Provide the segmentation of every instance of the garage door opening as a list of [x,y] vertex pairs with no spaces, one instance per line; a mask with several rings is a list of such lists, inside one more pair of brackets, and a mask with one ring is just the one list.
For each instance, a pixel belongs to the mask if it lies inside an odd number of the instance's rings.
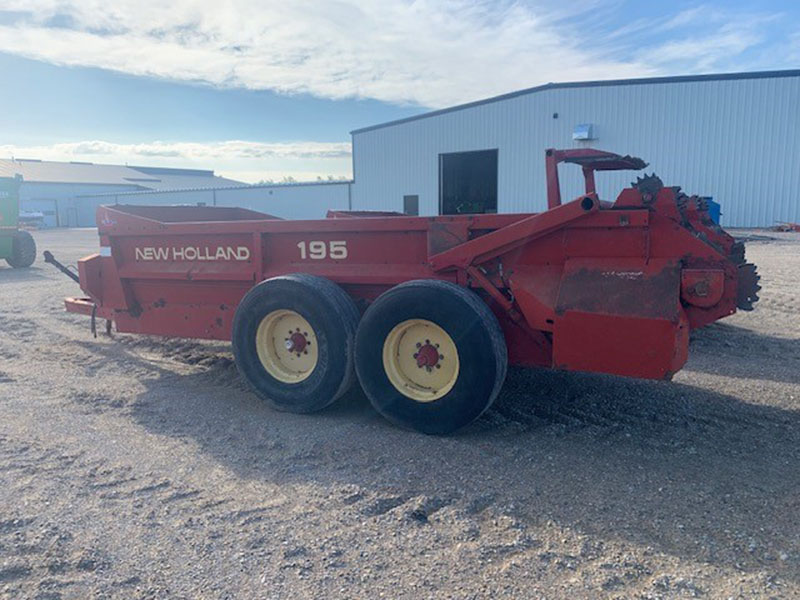
[[440,186],[440,214],[489,213],[497,213],[498,149],[487,150],[444,154],[439,154]]

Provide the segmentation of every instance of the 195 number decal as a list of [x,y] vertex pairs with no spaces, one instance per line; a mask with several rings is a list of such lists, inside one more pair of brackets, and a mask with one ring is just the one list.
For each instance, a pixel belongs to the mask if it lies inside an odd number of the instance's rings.
[[319,260],[327,258],[338,260],[346,259],[348,255],[347,242],[343,240],[338,241],[331,241],[327,242],[321,241],[302,241],[297,243],[300,253],[300,258],[303,260],[308,259]]

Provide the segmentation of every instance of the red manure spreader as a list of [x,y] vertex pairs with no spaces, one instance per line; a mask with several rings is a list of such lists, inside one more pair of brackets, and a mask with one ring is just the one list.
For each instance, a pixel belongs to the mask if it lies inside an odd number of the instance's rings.
[[[643,160],[593,149],[546,151],[548,210],[535,214],[488,214],[412,217],[392,213],[330,212],[325,220],[291,221],[240,208],[177,206],[101,206],[97,212],[101,251],[79,261],[79,284],[87,297],[66,299],[66,310],[108,320],[121,332],[232,341],[237,368],[259,396],[275,409],[309,413],[333,403],[357,378],[376,410],[397,425],[428,433],[448,433],[471,422],[491,405],[503,384],[508,364],[668,380],[687,360],[690,331],[754,305],[759,288],[755,266],[745,262],[744,247],[712,221],[702,200],[647,175],[622,191],[613,203],[599,199],[595,189],[595,171],[645,168]],[[585,194],[562,205],[558,180],[558,163],[579,164],[586,182]]]

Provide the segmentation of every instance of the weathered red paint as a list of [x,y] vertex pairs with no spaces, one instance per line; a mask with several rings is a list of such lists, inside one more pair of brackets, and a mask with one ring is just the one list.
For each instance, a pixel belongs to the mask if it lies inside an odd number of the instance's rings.
[[[67,299],[67,310],[89,315],[96,304],[96,316],[114,321],[119,331],[197,338],[230,339],[234,311],[245,293],[260,281],[281,274],[300,272],[326,277],[342,286],[362,308],[390,287],[412,279],[437,277],[476,289],[497,316],[506,339],[511,363],[655,378],[671,377],[687,359],[689,331],[735,312],[740,291],[738,279],[744,265],[743,247],[709,219],[701,200],[682,195],[676,187],[644,192],[634,187],[623,190],[614,203],[599,200],[595,192],[594,171],[644,167],[642,160],[590,149],[547,151],[548,210],[539,214],[410,217],[398,214],[331,212],[326,220],[286,221],[256,212],[233,208],[100,206],[97,213],[102,251],[79,261],[80,282],[89,299]],[[561,204],[557,170],[559,161],[580,164],[586,181],[586,193],[573,201]]]
[[586,195],[596,195],[595,171],[612,170],[639,170],[648,165],[638,158],[629,156],[624,157],[614,153],[591,148],[577,148],[564,150],[547,149],[545,162],[547,183],[548,208],[552,209],[562,204],[561,200],[558,169],[558,164],[563,162],[581,165],[584,176]]
[[722,298],[724,291],[725,272],[720,269],[683,269],[681,273],[681,297],[686,303],[703,308],[710,308],[717,304]]

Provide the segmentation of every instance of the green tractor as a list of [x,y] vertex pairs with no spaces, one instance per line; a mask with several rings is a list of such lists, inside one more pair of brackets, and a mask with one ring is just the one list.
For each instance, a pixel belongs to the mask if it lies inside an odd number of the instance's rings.
[[29,232],[19,229],[19,189],[22,182],[22,177],[18,175],[14,177],[0,177],[0,258],[4,258],[9,265],[14,268],[26,268],[32,265],[36,257],[36,246],[33,238]]

